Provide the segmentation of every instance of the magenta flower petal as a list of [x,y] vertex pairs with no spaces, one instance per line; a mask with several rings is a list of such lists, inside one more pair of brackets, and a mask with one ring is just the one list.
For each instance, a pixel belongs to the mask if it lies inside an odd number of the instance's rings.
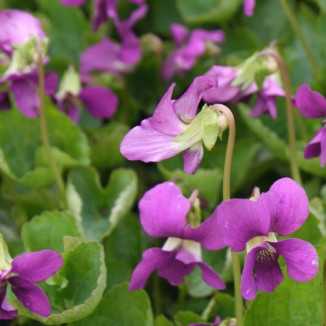
[[31,311],[44,317],[48,317],[51,313],[51,309],[50,304],[46,295],[39,287],[33,284],[28,280],[23,277],[19,276],[13,276],[8,279],[12,287],[12,291],[16,296],[19,301],[24,305],[24,307]]
[[204,92],[213,87],[217,87],[216,81],[211,77],[203,76],[199,76],[194,79],[192,83],[187,90],[179,99],[175,101],[173,105],[176,113],[188,119],[193,119],[196,114],[198,105],[202,98]]
[[241,293],[243,298],[247,300],[251,300],[255,299],[256,295],[256,281],[254,275],[254,269],[258,252],[262,249],[265,249],[260,247],[255,247],[247,254],[246,259],[241,278]]
[[129,290],[133,291],[144,287],[150,275],[159,264],[164,262],[168,259],[167,255],[172,254],[163,251],[159,248],[150,248],[143,253],[142,258],[140,262],[136,267],[133,272],[129,286]]
[[210,266],[203,262],[197,262],[196,265],[197,265],[201,268],[202,272],[202,276],[205,283],[217,289],[225,289],[226,287],[224,283],[218,275]]
[[146,233],[154,237],[177,237],[182,238],[183,230],[186,224],[186,215],[190,208],[190,202],[182,194],[179,188],[171,182],[166,182],[159,184],[145,193],[139,203],[140,217],[141,223]]
[[303,116],[309,118],[318,118],[326,116],[326,100],[324,96],[317,92],[310,89],[309,85],[303,83],[297,90],[295,97],[296,106],[297,106]]
[[299,229],[309,215],[309,201],[304,189],[298,184],[290,178],[283,178],[278,180],[273,184],[268,192],[261,195],[261,197],[266,197],[269,207],[271,222],[269,230],[283,236],[294,232]]
[[148,118],[141,122],[141,125],[133,128],[128,132],[121,143],[120,148],[120,153],[129,160],[140,160],[144,162],[157,162],[174,156],[184,150],[181,143],[174,142],[174,136],[164,134],[152,128]]
[[246,260],[241,279],[241,292],[243,297],[247,300],[253,300],[256,296],[256,289],[266,292],[272,292],[275,288],[275,287],[281,283],[284,277],[278,263],[278,254],[275,252],[270,252],[267,245],[263,245],[253,248],[247,255]]
[[12,262],[12,268],[9,273],[16,273],[32,282],[41,282],[48,278],[56,273],[58,269],[62,267],[63,261],[59,253],[51,250],[44,250],[35,252],[26,253],[16,257]]
[[0,49],[5,52],[9,54],[13,51],[12,44],[20,44],[26,42],[33,36],[40,38],[45,38],[46,36],[41,27],[40,21],[28,13],[20,10],[14,9],[9,9],[5,10],[0,10],[0,23],[1,27],[0,32]]
[[38,116],[39,100],[37,92],[37,85],[33,81],[26,79],[18,79],[14,80],[9,88],[13,93],[13,97],[18,108],[24,115],[28,117],[33,118]]
[[174,23],[176,24],[171,24],[170,28],[171,30],[172,36],[174,41],[178,47],[182,45],[183,42],[185,42],[189,33],[189,31],[184,25],[178,24]]
[[172,94],[175,84],[172,84],[162,98],[154,112],[153,117],[149,119],[150,125],[156,130],[167,135],[176,136],[180,134],[184,129],[185,125],[179,118],[176,114],[174,110],[172,98]]
[[254,11],[255,4],[255,0],[244,0],[244,7],[243,9],[246,16],[252,16]]
[[86,74],[94,71],[116,73],[118,74],[127,72],[130,68],[126,63],[122,61],[120,55],[122,46],[104,37],[100,42],[93,45],[87,49],[81,54],[80,59],[80,70],[82,74]]
[[194,145],[184,152],[183,156],[184,164],[184,171],[189,174],[191,174],[195,173],[201,162],[203,157],[204,151],[203,147],[201,142],[195,145]]
[[320,156],[320,166],[323,167],[326,163],[326,128],[322,126],[315,134],[313,138],[307,145],[304,151],[304,156],[307,160],[308,159],[314,158]]
[[168,252],[170,251],[163,251],[165,257],[165,261],[162,260],[160,264],[157,266],[158,274],[161,277],[165,279],[172,285],[176,286],[184,282],[184,277],[190,274],[194,269],[196,265],[195,263],[186,264],[176,258],[176,251]]
[[243,251],[248,241],[257,236],[267,236],[269,231],[270,219],[268,212],[268,205],[265,199],[259,198],[258,202],[251,201],[247,199],[233,199],[223,202],[219,206],[219,210],[220,222],[227,235],[225,239],[226,244],[230,246],[232,251]]
[[8,303],[5,298],[7,287],[7,283],[2,283],[0,287],[0,320],[6,320],[15,318],[17,314],[17,310]]
[[278,260],[279,254],[276,252],[271,252],[266,248],[261,247],[257,247],[262,249],[256,253],[256,260],[254,270],[256,277],[256,285],[258,290],[269,293],[271,292],[283,281],[284,277],[281,269],[279,265]]
[[288,275],[294,280],[300,282],[304,282],[309,281],[317,275],[318,269],[318,256],[316,251],[314,247],[309,243],[299,239],[288,239],[278,242],[269,242],[269,244],[275,248],[278,253],[284,257],[286,263]]
[[218,250],[222,248],[226,247],[224,236],[224,230],[220,223],[219,212],[219,208],[218,206],[211,216],[203,222],[202,222],[200,226],[196,228],[193,228],[187,225],[184,230],[184,234],[183,238],[188,239],[199,242],[205,249],[210,250]]
[[105,87],[101,86],[87,86],[82,88],[82,89],[78,96],[81,99],[88,110],[94,117],[99,118],[109,118],[115,113],[118,103],[118,99],[116,95],[109,89]]
[[60,0],[61,3],[66,6],[82,6],[85,2],[85,0]]
[[48,95],[53,95],[58,87],[58,77],[54,72],[50,72],[45,75],[45,93]]
[[208,89],[204,92],[203,97],[204,101],[211,104],[218,103],[222,103],[230,101],[234,99],[241,91],[241,87],[236,87],[230,86],[237,75],[237,72],[231,67],[217,66],[213,66],[210,70],[205,73],[205,75],[210,77],[215,78],[217,87],[213,87]]

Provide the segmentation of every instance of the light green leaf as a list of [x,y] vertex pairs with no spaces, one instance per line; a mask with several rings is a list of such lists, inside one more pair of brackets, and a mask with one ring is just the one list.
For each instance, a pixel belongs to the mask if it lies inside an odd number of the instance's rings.
[[68,281],[67,286],[61,289],[60,286],[52,286],[45,283],[41,284],[42,289],[45,291],[51,304],[52,313],[49,317],[45,318],[35,314],[26,309],[19,301],[11,296],[9,299],[10,303],[18,309],[20,315],[34,319],[48,325],[54,325],[70,323],[82,319],[91,313],[100,301],[106,285],[106,268],[104,262],[104,254],[102,246],[94,240],[86,243],[82,243],[64,255],[64,264],[58,275],[62,277]]
[[128,284],[124,284],[116,286],[105,295],[92,314],[77,323],[71,324],[71,326],[87,326],[91,325],[102,326],[114,325],[119,326],[125,325],[132,326],[153,326],[154,324],[152,310],[148,296],[144,290],[140,290],[132,292],[128,290]]
[[222,0],[208,0],[204,1],[198,0],[177,0],[178,8],[182,16],[187,23],[201,24],[206,23],[216,23],[220,24],[229,21],[234,15],[240,6],[243,1],[237,0],[230,0],[226,1]]
[[155,322],[155,326],[173,326],[172,322],[171,322],[163,315],[159,315],[161,316],[156,317]]
[[112,232],[112,231],[121,218],[126,214],[134,202],[137,190],[137,177],[133,170],[123,169],[114,170],[111,175],[108,185],[104,189],[100,184],[99,177],[94,169],[89,167],[71,169],[68,180],[67,193],[67,200],[68,206],[75,216],[86,238],[100,240]]
[[90,138],[91,154],[91,159],[92,163],[95,167],[104,168],[111,168],[116,167],[126,159],[120,154],[120,144],[123,138],[129,129],[126,125],[119,123],[115,122],[111,122],[99,130],[94,133]]
[[[54,180],[52,172],[45,157],[43,146],[40,134],[40,125],[39,118],[30,119],[21,114],[17,109],[13,108],[12,110],[2,112],[0,123],[0,169],[6,174],[24,186],[31,188],[38,188],[45,187],[51,184]],[[53,152],[52,153],[60,171],[67,167],[89,163],[89,150],[86,138],[77,126],[71,122],[69,118],[63,114],[49,102],[47,102],[47,108],[48,132]]]
[[187,326],[191,323],[200,323],[205,321],[199,316],[192,312],[188,311],[178,311],[174,318],[176,326]]
[[81,235],[77,228],[75,217],[69,212],[64,212],[52,211],[50,212],[44,212],[42,215],[34,217],[30,222],[24,224],[22,230],[22,237],[24,245],[29,251],[36,251],[46,249],[51,249],[58,252],[64,252],[64,236],[81,237]]

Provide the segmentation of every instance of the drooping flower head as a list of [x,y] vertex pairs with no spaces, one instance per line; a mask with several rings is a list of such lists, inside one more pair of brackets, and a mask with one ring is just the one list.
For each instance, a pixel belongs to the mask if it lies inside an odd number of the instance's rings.
[[25,308],[41,316],[48,317],[51,312],[50,304],[46,295],[41,288],[35,285],[34,283],[42,282],[56,273],[58,269],[62,267],[63,261],[59,253],[49,250],[44,250],[30,253],[26,253],[16,257],[12,260],[9,255],[7,247],[1,235],[0,242],[2,256],[0,259],[0,319],[13,319],[17,314],[17,310],[9,304],[5,298],[8,284],[12,291]]
[[44,39],[47,37],[41,27],[40,21],[28,13],[20,10],[14,9],[0,10],[0,23],[1,27],[0,34],[0,49],[7,54],[11,55],[14,49],[14,45],[23,44],[29,41],[32,37],[40,39]]
[[[298,88],[295,98],[296,105],[300,111],[303,116],[312,119],[317,118],[321,118],[325,117],[324,124],[326,121],[326,101],[325,97],[321,94],[317,92],[310,89],[309,85],[304,84]],[[314,158],[320,156],[320,165],[323,166],[326,164],[326,129],[325,125],[317,131],[314,136],[312,140],[309,142],[304,151],[304,158],[309,159]]]
[[172,24],[171,27],[172,36],[174,40],[176,48],[175,49],[164,63],[162,67],[162,76],[164,80],[170,80],[175,74],[182,75],[186,71],[191,69],[196,62],[197,58],[204,54],[207,46],[207,42],[210,41],[219,44],[223,42],[225,37],[222,30],[207,31],[202,29],[196,29],[190,32],[186,27],[180,24]]
[[[144,162],[157,162],[172,157],[181,152],[185,151],[183,155],[185,172],[190,173],[194,173],[198,167],[203,157],[203,143],[207,149],[211,149],[214,145],[219,132],[224,130],[219,130],[219,116],[209,108],[204,107],[202,111],[196,115],[198,105],[202,98],[204,92],[208,89],[215,86],[215,80],[207,76],[196,77],[185,93],[179,99],[173,100],[171,95],[176,84],[172,84],[161,100],[151,117],[142,121],[140,126],[137,126],[130,130],[122,141],[120,148],[121,153],[129,160],[140,160]],[[209,135],[206,139],[206,122],[209,127]]]
[[202,275],[205,282],[212,287],[219,289],[224,289],[225,285],[217,274],[207,264],[202,261],[201,254],[201,245],[208,250],[216,250],[225,246],[222,235],[218,228],[215,218],[209,218],[198,227],[194,228],[187,223],[187,215],[191,207],[190,201],[182,195],[178,187],[171,182],[164,182],[147,191],[139,203],[140,219],[142,226],[147,234],[153,237],[164,238],[168,238],[162,249],[160,248],[151,248],[146,250],[143,254],[141,262],[137,265],[132,275],[129,287],[130,290],[136,290],[144,287],[151,273],[156,269],[160,277],[165,278],[171,285],[178,285],[184,281],[184,277],[192,272],[197,265],[202,271]]
[[309,202],[303,188],[291,179],[285,177],[275,182],[268,192],[261,194],[257,200],[241,199],[231,199],[219,205],[217,215],[219,221],[224,229],[226,242],[233,251],[242,251],[247,248],[247,256],[241,280],[241,294],[247,301],[256,298],[256,290],[267,292],[272,292],[278,284],[282,283],[283,275],[278,260],[279,256],[283,257],[285,261],[288,275],[295,281],[304,282],[311,280],[316,274],[318,270],[318,258],[315,248],[309,243],[299,239],[287,239],[277,242],[276,235],[283,236],[288,235],[299,229],[306,219],[309,213]]
[[[28,13],[20,10],[10,9],[10,10],[0,10],[0,23],[2,27],[0,33],[0,48],[3,53],[0,53],[0,59],[4,70],[0,80],[0,85],[4,86],[0,94],[0,110],[7,109],[11,107],[8,94],[12,92],[14,100],[19,110],[27,117],[36,117],[38,114],[39,100],[37,92],[38,82],[38,78],[36,70],[35,59],[38,45],[42,52],[46,53],[47,43],[47,39],[45,34],[41,27],[40,21]],[[52,96],[57,87],[57,76],[53,73],[48,73],[45,77],[45,93]],[[49,59],[44,58],[44,63]]]

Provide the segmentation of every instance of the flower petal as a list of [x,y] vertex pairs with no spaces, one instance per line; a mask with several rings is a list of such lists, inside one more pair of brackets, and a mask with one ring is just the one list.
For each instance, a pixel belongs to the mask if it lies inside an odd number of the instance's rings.
[[88,110],[94,117],[99,118],[109,118],[115,113],[118,103],[118,99],[116,95],[109,89],[105,87],[99,86],[87,86],[82,89],[78,96],[83,102]]
[[313,138],[307,145],[304,151],[304,156],[307,160],[308,159],[314,158],[320,156],[320,166],[323,167],[326,163],[326,128],[322,126],[315,134]]
[[203,97],[204,101],[211,104],[227,102],[232,100],[238,96],[241,91],[241,87],[235,87],[231,86],[232,81],[236,78],[237,74],[233,67],[213,66],[210,70],[205,73],[205,76],[209,76],[216,79],[217,87],[213,87],[208,89],[204,92]]
[[325,97],[321,94],[315,91],[311,90],[309,85],[303,83],[297,90],[295,97],[296,106],[297,106],[303,116],[309,118],[318,118],[326,116],[326,101]]
[[85,0],[60,0],[61,3],[66,6],[82,6],[84,4]]
[[219,207],[213,212],[212,216],[207,219],[197,228],[193,228],[188,225],[185,227],[184,232],[183,238],[195,241],[200,243],[205,249],[210,250],[218,250],[225,247],[226,245],[224,237],[224,230],[220,224],[219,213],[218,211]]
[[174,142],[174,136],[164,134],[154,129],[150,124],[149,119],[146,119],[141,122],[141,125],[133,128],[129,131],[121,142],[120,149],[121,154],[129,160],[140,160],[144,162],[157,162],[174,156],[184,150],[182,142]]
[[0,281],[0,320],[4,320],[13,319],[17,314],[17,310],[8,303],[5,298],[6,294],[7,286],[7,282]]
[[201,100],[204,92],[213,87],[217,86],[214,78],[206,76],[200,76],[195,78],[190,86],[187,90],[179,99],[174,102],[173,106],[175,110],[176,114],[180,115],[188,119],[192,119],[195,117],[199,103]]
[[24,79],[18,79],[14,80],[9,88],[13,93],[14,100],[19,110],[26,116],[32,118],[36,117],[39,115],[38,111],[39,105],[39,100],[37,92],[37,86],[32,80]]
[[203,262],[197,262],[196,265],[197,265],[201,268],[202,272],[202,276],[205,283],[217,289],[225,289],[226,287],[224,283],[219,276],[210,266]]
[[118,74],[127,72],[130,68],[126,63],[122,62],[120,58],[121,46],[107,38],[103,38],[100,42],[95,44],[91,46],[82,53],[80,57],[80,70],[82,74],[86,74],[94,71],[105,72],[117,73]]
[[185,151],[183,155],[184,165],[184,171],[189,174],[194,174],[196,171],[199,165],[202,160],[204,152],[202,142],[200,142],[192,146],[187,150]]
[[309,281],[317,275],[318,269],[318,256],[316,251],[314,247],[309,243],[299,239],[288,239],[278,242],[270,242],[270,245],[274,247],[280,255],[284,257],[286,263],[288,275],[294,280],[300,282],[304,282]]
[[298,184],[290,178],[283,178],[278,180],[273,184],[268,192],[261,195],[260,198],[265,197],[268,202],[271,221],[269,230],[283,236],[292,233],[301,227],[303,223],[309,215],[309,201],[304,189]]
[[170,253],[165,252],[159,248],[151,248],[143,252],[142,259],[136,267],[133,272],[129,286],[129,290],[133,291],[144,287],[150,275],[154,270],[160,263],[164,264],[168,259],[167,255]]
[[41,282],[48,278],[56,273],[58,269],[62,267],[63,261],[59,253],[51,250],[44,250],[35,252],[26,253],[16,257],[12,262],[12,268],[9,273],[16,273],[32,282]]
[[257,290],[256,281],[254,275],[254,268],[256,260],[257,254],[261,249],[261,247],[255,247],[247,254],[242,274],[241,279],[241,293],[243,298],[247,300],[251,300],[255,299],[256,295],[256,288]]
[[45,93],[48,95],[53,95],[56,90],[58,87],[58,77],[54,72],[50,72],[45,75]]
[[219,206],[219,219],[225,233],[225,243],[230,246],[233,251],[243,251],[247,242],[251,239],[257,236],[267,236],[269,231],[270,219],[267,201],[260,198],[257,202],[252,201],[248,199],[233,199],[223,202]]
[[180,134],[184,130],[186,126],[179,118],[175,112],[173,106],[173,100],[171,99],[173,90],[175,86],[174,82],[166,92],[157,106],[153,114],[153,117],[149,119],[151,126],[156,130],[164,134],[171,136],[176,136]]
[[258,247],[262,249],[256,253],[256,260],[254,268],[254,271],[256,275],[256,285],[258,290],[269,293],[271,292],[283,281],[284,277],[278,262],[278,258],[279,256],[277,252],[271,252],[270,250],[260,247]]
[[173,237],[182,238],[183,233],[183,229],[186,224],[186,215],[190,208],[190,202],[182,194],[179,188],[173,182],[166,182],[159,184],[145,193],[139,203],[140,217],[141,223],[145,231],[150,235],[154,237]]
[[189,33],[187,27],[181,24],[174,23],[170,25],[171,33],[174,41],[177,47],[179,47],[181,46],[183,42],[185,42]]
[[24,307],[31,311],[44,317],[48,317],[51,313],[51,309],[50,304],[46,295],[39,287],[33,284],[28,280],[20,276],[11,276],[8,281],[11,283],[12,288],[12,292],[16,295],[17,299],[24,305]]
[[253,14],[254,9],[255,5],[255,0],[244,0],[244,7],[243,9],[246,16],[252,16]]

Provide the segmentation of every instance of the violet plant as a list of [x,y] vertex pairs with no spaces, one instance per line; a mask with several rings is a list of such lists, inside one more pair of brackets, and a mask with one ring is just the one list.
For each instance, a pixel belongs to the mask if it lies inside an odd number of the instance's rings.
[[6,325],[54,325],[181,326],[324,325],[326,320],[325,283],[325,174],[326,152],[324,144],[325,89],[324,32],[322,28],[326,15],[325,6],[319,1],[227,1],[65,0],[18,2],[14,0],[3,0],[0,6],[0,183],[0,321]]

